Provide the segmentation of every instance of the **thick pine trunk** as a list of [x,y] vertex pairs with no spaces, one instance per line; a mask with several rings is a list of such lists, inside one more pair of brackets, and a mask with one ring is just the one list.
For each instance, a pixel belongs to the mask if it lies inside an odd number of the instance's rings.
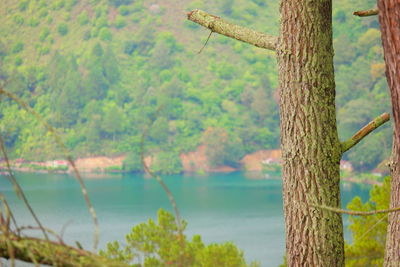
[[[393,153],[392,151],[391,173],[392,178],[391,183],[391,208],[400,206],[400,117],[400,62],[399,58],[400,52],[400,0],[378,0],[379,18],[381,29],[383,47],[386,66],[386,73],[388,84],[390,89],[394,124]],[[389,216],[388,230],[387,234],[384,266],[400,266],[400,213],[391,213]]]
[[336,126],[334,69],[333,64],[332,27],[331,19],[332,9],[331,0],[282,0],[280,9],[281,15],[281,33],[278,43],[277,49],[280,85],[280,102],[281,140],[284,163],[283,168],[283,192],[285,217],[287,258],[288,266],[344,266],[344,248],[342,218],[340,214],[309,207],[310,203],[340,208],[339,165],[341,154],[341,149]]

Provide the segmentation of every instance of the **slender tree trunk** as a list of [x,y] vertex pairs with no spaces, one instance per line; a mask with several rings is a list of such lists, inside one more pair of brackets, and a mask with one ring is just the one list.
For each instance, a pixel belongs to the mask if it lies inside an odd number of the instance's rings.
[[331,0],[283,0],[280,7],[281,17],[281,31],[277,47],[280,87],[280,102],[281,140],[284,163],[283,168],[283,192],[286,232],[287,266],[344,266],[344,248],[342,218],[340,214],[309,207],[309,205],[316,204],[334,207],[340,207],[339,166],[341,155],[341,147],[336,128],[335,95],[332,36],[332,25],[331,21],[332,5]]
[[[392,109],[394,121],[394,132],[392,158],[390,166],[392,179],[391,182],[391,200],[390,207],[400,207],[400,117],[400,62],[399,58],[400,52],[400,0],[378,0],[379,18],[381,29],[383,47],[386,66],[386,75],[391,95]],[[400,213],[390,213],[387,234],[384,266],[400,266]]]
[[[384,266],[400,266],[400,213],[396,212],[388,214],[388,225],[386,241],[386,245],[384,262]],[[393,148],[392,157],[390,162],[391,180],[391,191],[390,208],[399,207],[400,205],[400,165],[399,161],[398,144],[394,135],[393,142]]]

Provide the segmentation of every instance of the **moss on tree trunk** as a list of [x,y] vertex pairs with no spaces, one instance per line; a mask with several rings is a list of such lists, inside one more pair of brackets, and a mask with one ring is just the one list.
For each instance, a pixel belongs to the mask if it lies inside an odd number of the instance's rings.
[[344,266],[344,246],[342,220],[342,215],[310,207],[310,203],[336,207],[340,207],[339,166],[341,155],[341,148],[336,125],[334,68],[333,63],[332,29],[331,19],[332,13],[332,5],[331,0],[306,1],[302,0],[286,0],[281,2],[280,10],[281,14],[281,31],[277,47],[280,87],[280,103],[281,139],[283,158],[283,192],[286,232],[287,266]]

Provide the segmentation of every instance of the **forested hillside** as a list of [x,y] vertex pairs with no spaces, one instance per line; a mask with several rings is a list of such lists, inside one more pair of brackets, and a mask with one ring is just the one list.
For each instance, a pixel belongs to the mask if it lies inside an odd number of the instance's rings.
[[[180,171],[179,153],[195,150],[199,144],[208,144],[208,154],[214,164],[225,164],[235,166],[244,155],[262,149],[279,148],[279,125],[276,59],[273,52],[260,49],[214,34],[201,54],[197,54],[210,33],[185,19],[187,11],[198,8],[260,31],[276,34],[278,30],[278,0],[223,0],[219,1],[161,0],[2,0],[0,4],[0,76],[6,89],[21,97],[54,126],[75,156],[129,154],[128,170],[139,169],[138,158],[141,137],[145,128],[154,121],[147,137],[146,151],[158,157],[159,165],[174,171]],[[351,14],[354,10],[374,7],[375,1],[347,0],[336,0],[333,12],[338,121],[341,138],[348,138],[366,123],[383,112],[390,110],[377,17],[359,19]],[[28,159],[47,159],[60,157],[60,151],[44,127],[16,104],[3,96],[0,103],[0,133],[4,136],[11,155]],[[370,170],[389,155],[391,147],[391,127],[389,124],[367,138],[346,156],[358,170]]]

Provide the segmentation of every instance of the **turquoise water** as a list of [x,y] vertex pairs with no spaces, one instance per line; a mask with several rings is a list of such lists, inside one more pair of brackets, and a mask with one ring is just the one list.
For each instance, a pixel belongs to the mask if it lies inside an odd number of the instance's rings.
[[[231,174],[217,174],[205,176],[186,176],[180,175],[163,177],[173,193],[183,218],[188,222],[186,235],[200,234],[206,243],[232,241],[244,251],[247,259],[260,261],[263,266],[276,266],[281,263],[284,251],[284,233],[281,190],[282,186],[279,177],[268,179],[258,179],[247,177],[241,172]],[[167,196],[155,180],[132,174],[116,175],[86,175],[85,181],[99,219],[101,233],[100,240],[100,247],[104,247],[107,242],[115,240],[124,241],[125,234],[129,232],[132,226],[145,221],[149,218],[155,219],[158,208],[171,210]],[[91,249],[93,228],[91,218],[85,204],[78,184],[73,176],[57,174],[26,174],[17,174],[18,179],[35,211],[46,226],[60,233],[64,227],[64,240],[72,244],[77,240],[86,248]],[[17,199],[6,177],[0,175],[0,192],[5,194],[20,225],[35,225],[21,201]],[[368,196],[369,187],[352,184],[347,184],[343,187],[342,202],[347,203],[354,195],[359,195],[365,200]]]

